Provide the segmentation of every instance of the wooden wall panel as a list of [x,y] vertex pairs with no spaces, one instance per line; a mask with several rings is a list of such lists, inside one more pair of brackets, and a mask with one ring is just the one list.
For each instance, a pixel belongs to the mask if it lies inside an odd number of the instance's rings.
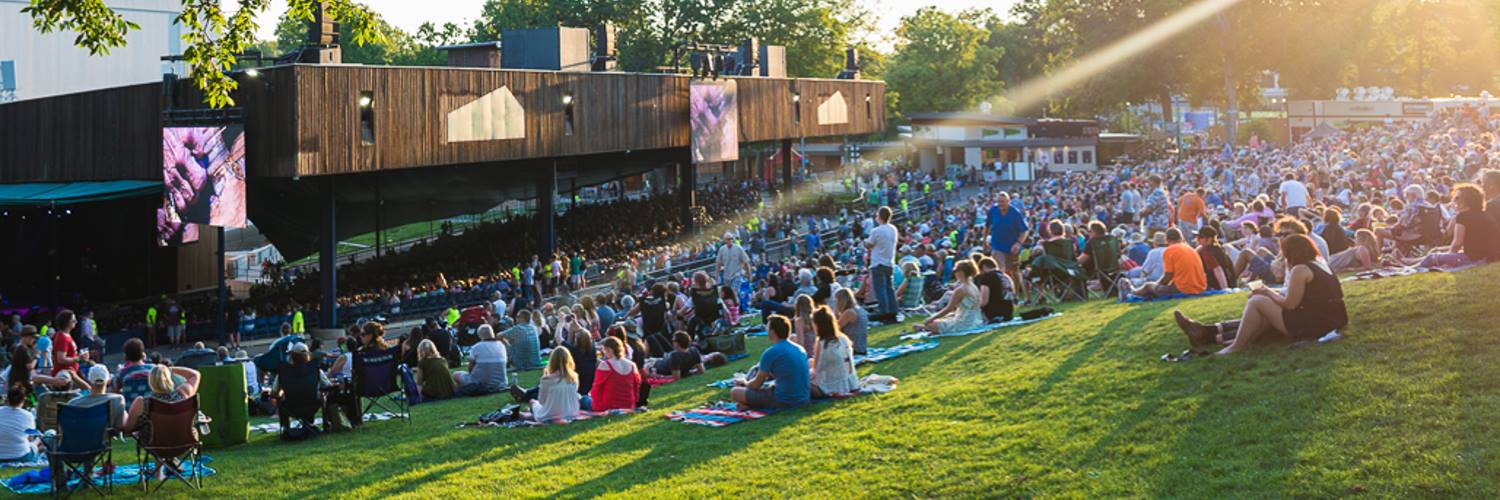
[[[348,65],[295,65],[261,69],[259,77],[238,76],[237,105],[245,110],[249,175],[279,177],[324,175],[431,166],[473,164],[687,147],[689,143],[689,78],[676,75],[617,73],[573,73],[473,68],[383,67]],[[27,182],[159,178],[161,85],[153,83],[0,105],[0,182]],[[869,81],[744,78],[738,80],[742,142],[869,134],[884,130],[884,83]],[[525,109],[525,138],[447,143],[446,113],[502,86],[508,87]],[[850,120],[848,124],[816,125],[816,106],[833,91],[841,91],[849,101]],[[366,90],[374,99],[375,144],[360,144],[358,98]],[[564,134],[564,93],[574,96],[574,134]],[[202,98],[183,81],[177,103],[197,105]],[[793,93],[801,94],[801,123],[794,119]],[[873,100],[869,112],[862,102],[866,94]]]

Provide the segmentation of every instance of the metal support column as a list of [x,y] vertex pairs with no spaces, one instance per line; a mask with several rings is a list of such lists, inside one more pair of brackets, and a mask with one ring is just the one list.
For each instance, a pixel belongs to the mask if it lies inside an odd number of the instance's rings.
[[336,256],[337,248],[336,217],[336,194],[333,176],[327,176],[323,181],[320,211],[321,215],[321,224],[319,238],[319,266],[321,282],[321,300],[319,310],[319,328],[328,329],[337,328],[337,279]]
[[225,257],[226,253],[225,228],[217,227],[218,244],[216,254],[217,269],[218,301],[215,325],[218,341],[221,346],[226,344],[228,336],[227,326],[228,322],[227,313],[228,291],[226,280],[227,268]]
[[783,162],[782,168],[783,186],[783,190],[789,190],[792,186],[793,182],[792,157],[792,141],[789,139],[783,139],[781,143],[781,150],[780,154]]
[[537,195],[537,219],[539,227],[538,255],[547,260],[554,252],[556,247],[555,225],[556,162],[547,162],[542,166],[540,174],[537,179],[536,189]]
[[686,231],[690,234],[694,231],[693,209],[695,202],[696,166],[688,160],[677,165],[678,171],[678,186],[680,217]]

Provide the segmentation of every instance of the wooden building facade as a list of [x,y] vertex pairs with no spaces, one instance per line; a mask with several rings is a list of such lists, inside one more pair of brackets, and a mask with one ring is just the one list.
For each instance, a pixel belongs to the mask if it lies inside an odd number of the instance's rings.
[[[334,65],[290,65],[261,69],[258,76],[237,75],[236,107],[243,108],[250,176],[295,177],[357,173],[448,165],[487,165],[513,161],[689,147],[689,77],[677,75],[618,73],[587,73],[465,68]],[[0,105],[0,183],[45,182],[160,178],[160,133],[164,95],[158,82]],[[885,130],[884,82],[874,81],[736,77],[741,142],[865,135]],[[524,134],[519,138],[449,142],[445,120],[450,112],[500,88],[507,88],[524,110]],[[843,99],[848,119],[842,123],[818,124],[817,107],[834,98]],[[187,82],[180,82],[174,104],[196,108],[201,100]],[[364,118],[369,135],[360,134]]]

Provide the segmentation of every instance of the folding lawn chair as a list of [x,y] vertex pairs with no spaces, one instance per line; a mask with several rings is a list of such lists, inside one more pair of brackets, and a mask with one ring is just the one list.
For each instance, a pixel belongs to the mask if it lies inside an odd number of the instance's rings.
[[364,408],[364,414],[371,413],[373,409],[379,408],[383,411],[395,413],[409,422],[409,406],[400,386],[400,346],[384,350],[354,353],[353,377],[356,394]]
[[[52,496],[70,496],[74,490],[67,485],[75,477],[79,479],[78,485],[91,489],[102,496],[106,493],[92,473],[96,468],[103,469],[105,465],[112,462],[112,449],[109,440],[111,430],[109,426],[110,404],[102,403],[89,406],[59,405],[58,410],[58,439],[47,452],[48,461],[52,468]],[[112,492],[112,475],[106,475],[103,479],[108,490]]]
[[[137,457],[142,477],[143,490],[147,493],[158,491],[170,481],[176,479],[196,490],[201,490],[202,468],[200,459],[201,442],[198,430],[198,398],[194,396],[177,402],[167,403],[151,398],[146,399],[146,427],[136,432]],[[190,462],[184,468],[184,460]],[[151,487],[154,480],[157,487]],[[161,480],[155,479],[160,474]]]
[[278,385],[282,392],[277,404],[277,414],[279,418],[281,436],[286,439],[291,419],[296,419],[303,423],[304,432],[311,432],[313,423],[324,403],[322,394],[319,388],[321,380],[318,366],[313,363],[304,363],[300,365],[286,364],[280,367],[277,374]]
[[1104,235],[1089,240],[1087,244],[1090,256],[1089,270],[1090,274],[1089,279],[1099,280],[1100,286],[1106,297],[1113,297],[1118,295],[1119,278],[1123,275],[1120,268],[1121,249],[1119,240],[1111,235]]

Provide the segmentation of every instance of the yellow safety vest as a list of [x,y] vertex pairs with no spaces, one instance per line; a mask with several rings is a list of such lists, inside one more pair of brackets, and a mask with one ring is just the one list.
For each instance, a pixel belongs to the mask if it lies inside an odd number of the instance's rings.
[[903,198],[901,201],[902,209],[905,213],[908,209],[908,200]]
[[945,181],[945,190],[948,191],[952,191],[953,187],[954,184],[952,180],[947,180],[949,181]]
[[154,307],[149,307],[146,313],[146,321],[148,324],[152,324],[156,323],[157,319],[157,309],[153,306]]
[[447,322],[449,326],[453,326],[457,322],[461,315],[459,311],[455,308],[451,307],[446,311]]
[[292,322],[292,333],[303,333],[305,330],[305,325],[302,311],[297,311],[293,313]]

